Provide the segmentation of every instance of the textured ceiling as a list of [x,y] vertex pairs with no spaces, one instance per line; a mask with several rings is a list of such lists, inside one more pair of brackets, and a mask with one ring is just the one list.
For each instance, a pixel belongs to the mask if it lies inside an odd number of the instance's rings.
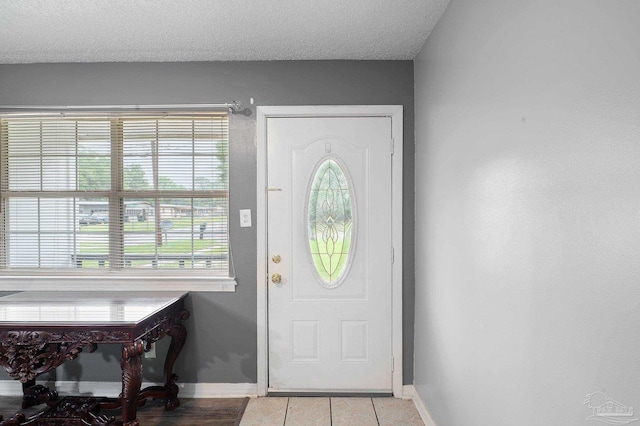
[[0,63],[71,62],[183,61],[325,59],[414,59],[450,0],[142,0],[1,0],[0,5]]

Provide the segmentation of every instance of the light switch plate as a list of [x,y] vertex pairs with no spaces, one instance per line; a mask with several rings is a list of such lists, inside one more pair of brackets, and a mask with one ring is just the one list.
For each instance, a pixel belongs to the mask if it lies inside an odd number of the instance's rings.
[[251,209],[241,209],[239,210],[240,214],[240,227],[250,227],[252,226],[251,215]]

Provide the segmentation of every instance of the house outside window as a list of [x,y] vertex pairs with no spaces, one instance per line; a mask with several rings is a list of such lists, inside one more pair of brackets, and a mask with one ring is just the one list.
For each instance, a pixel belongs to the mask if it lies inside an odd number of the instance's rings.
[[103,114],[0,114],[0,276],[10,276],[59,273],[103,276],[129,274],[151,277],[231,277],[228,229],[229,192],[228,117],[226,113],[170,113]]

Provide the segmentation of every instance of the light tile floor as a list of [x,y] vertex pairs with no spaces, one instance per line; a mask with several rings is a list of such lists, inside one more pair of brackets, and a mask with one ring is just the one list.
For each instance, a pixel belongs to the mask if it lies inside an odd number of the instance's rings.
[[412,401],[390,398],[377,397],[373,398],[342,397],[267,397],[265,398],[254,398],[250,400],[241,421],[240,426],[361,426],[425,426],[422,421]]

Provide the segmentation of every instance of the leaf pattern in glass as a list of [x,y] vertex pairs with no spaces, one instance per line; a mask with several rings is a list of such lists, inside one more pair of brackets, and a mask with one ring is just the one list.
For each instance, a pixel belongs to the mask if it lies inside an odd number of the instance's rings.
[[327,287],[337,287],[346,271],[353,239],[352,197],[348,180],[342,168],[334,158],[327,158],[317,168],[312,180],[307,209],[308,231],[309,246],[313,264],[319,277]]

